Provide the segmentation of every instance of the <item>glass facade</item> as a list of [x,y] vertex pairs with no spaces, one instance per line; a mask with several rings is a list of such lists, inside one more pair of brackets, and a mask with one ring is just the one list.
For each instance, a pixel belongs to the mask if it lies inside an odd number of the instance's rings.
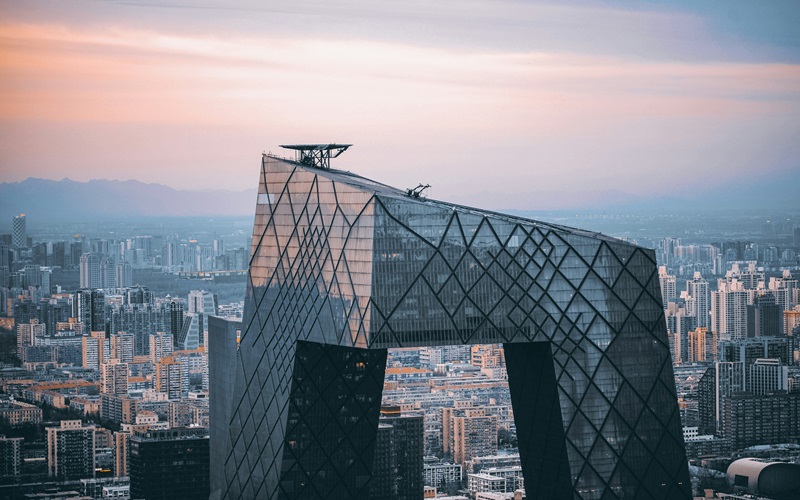
[[230,365],[230,395],[223,397],[227,431],[212,433],[212,465],[223,472],[212,476],[212,491],[223,498],[300,498],[367,497],[387,348],[435,345],[504,343],[527,495],[534,498],[690,498],[690,486],[654,252],[604,235],[421,198],[347,172],[319,169],[267,155],[263,156],[241,342]]

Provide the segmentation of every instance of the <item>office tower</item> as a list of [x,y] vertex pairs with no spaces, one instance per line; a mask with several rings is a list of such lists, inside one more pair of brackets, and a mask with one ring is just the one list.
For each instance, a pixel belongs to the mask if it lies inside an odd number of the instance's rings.
[[21,446],[22,448],[23,438],[10,438],[0,435],[0,477],[5,478],[11,478],[20,477],[22,465]]
[[82,337],[82,367],[91,369],[99,370],[101,365],[110,357],[110,341],[106,339],[104,330],[99,332],[92,332],[87,336]]
[[724,280],[719,280],[717,291],[711,292],[711,330],[717,332],[722,339],[739,340],[747,337],[747,316],[748,294],[742,283],[735,280],[729,283]]
[[[229,425],[220,432],[214,425],[214,494],[224,498],[254,497],[273,498],[307,497],[356,498],[366,495],[371,472],[388,348],[503,343],[527,495],[538,498],[690,497],[690,486],[654,252],[628,243],[594,233],[421,198],[417,190],[402,191],[346,172],[310,166],[316,156],[330,156],[334,146],[305,149],[300,163],[264,154],[255,220],[251,265],[240,342],[211,353],[212,373],[231,382],[228,396],[210,402],[228,405],[214,414]],[[209,337],[232,334],[231,327],[211,331]]]
[[12,221],[12,246],[19,248],[23,248],[27,247],[26,214],[21,214],[14,217]]
[[169,301],[163,306],[167,313],[165,328],[168,330],[166,332],[173,336],[175,346],[184,324],[184,313],[185,307],[183,302],[178,298],[172,298],[168,297]]
[[757,395],[765,395],[777,391],[788,391],[788,367],[782,365],[779,359],[764,359],[760,358],[748,367],[748,391]]
[[167,333],[159,333],[149,336],[149,346],[150,358],[153,363],[158,363],[163,358],[173,353],[173,337]]
[[25,362],[25,351],[26,347],[33,346],[37,337],[42,337],[46,336],[46,325],[41,323],[36,319],[31,319],[29,323],[17,324],[17,357],[23,362]]
[[675,276],[668,274],[666,266],[660,266],[658,272],[660,288],[665,306],[668,302],[673,301],[677,298],[677,280]]
[[177,345],[180,350],[197,350],[202,344],[203,334],[202,325],[207,319],[203,313],[187,312],[184,315],[184,324],[177,338]]
[[[145,498],[149,500],[172,500],[180,498],[209,498],[209,437],[206,429],[177,428],[166,430],[153,430],[135,432],[129,441],[129,469],[131,482],[130,493],[132,498]],[[254,492],[253,498],[259,496]]]
[[695,272],[692,280],[687,280],[686,286],[686,290],[689,296],[693,298],[694,302],[694,309],[693,313],[697,320],[697,327],[709,327],[711,319],[711,306],[710,304],[711,298],[708,281],[703,278],[699,272]]
[[188,301],[188,309],[185,315],[185,321],[178,342],[182,349],[192,350],[197,348],[203,344],[204,335],[208,330],[208,318],[217,315],[218,309],[218,301],[216,295],[204,290],[194,290],[189,292]]
[[95,469],[95,444],[94,437],[95,427],[91,425],[84,426],[80,420],[61,420],[59,427],[47,427],[47,451],[48,475],[67,480],[94,477]]
[[106,394],[121,396],[126,396],[128,393],[128,385],[129,365],[115,358],[109,360],[101,365],[101,391]]

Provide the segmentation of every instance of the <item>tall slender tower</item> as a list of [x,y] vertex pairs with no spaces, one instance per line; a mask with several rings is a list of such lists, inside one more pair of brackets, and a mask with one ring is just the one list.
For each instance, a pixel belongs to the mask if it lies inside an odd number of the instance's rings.
[[26,218],[26,214],[21,214],[14,217],[12,223],[12,245],[19,248],[23,248],[27,246]]
[[709,327],[711,320],[710,312],[711,310],[711,298],[708,281],[703,278],[700,272],[695,272],[692,280],[687,280],[686,288],[688,293],[694,300],[694,312],[697,319],[697,327]]

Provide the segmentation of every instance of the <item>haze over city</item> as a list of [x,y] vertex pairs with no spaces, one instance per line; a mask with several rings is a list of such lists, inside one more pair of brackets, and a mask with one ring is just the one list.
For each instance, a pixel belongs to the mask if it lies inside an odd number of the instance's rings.
[[184,189],[249,189],[256,179],[258,155],[286,142],[346,142],[355,144],[343,167],[397,186],[431,183],[431,196],[500,209],[569,208],[571,202],[648,196],[651,191],[700,193],[704,187],[741,188],[757,178],[764,180],[752,195],[765,197],[770,190],[798,182],[800,95],[800,8],[796,2],[750,3],[647,2],[626,6],[604,2],[403,2],[380,6],[370,2],[92,2],[5,2],[0,27],[0,181],[11,182],[31,177],[54,179],[132,179]]
[[586,500],[798,500],[800,487],[800,2],[660,2],[469,0],[374,2],[154,0],[0,2],[0,499],[157,499]]

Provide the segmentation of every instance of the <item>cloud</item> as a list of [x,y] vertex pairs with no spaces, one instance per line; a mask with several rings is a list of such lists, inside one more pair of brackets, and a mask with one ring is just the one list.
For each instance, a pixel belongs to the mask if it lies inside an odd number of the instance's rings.
[[[421,181],[433,183],[435,196],[467,203],[479,193],[494,193],[487,202],[496,207],[513,198],[518,209],[529,191],[547,189],[560,194],[590,189],[627,191],[642,196],[653,189],[676,190],[689,183],[714,183],[727,176],[745,175],[756,166],[766,172],[792,168],[800,150],[796,143],[800,113],[800,66],[773,62],[696,62],[640,59],[621,55],[549,50],[507,50],[402,42],[393,40],[296,35],[216,32],[210,34],[138,28],[135,23],[98,25],[86,30],[72,25],[10,22],[0,26],[0,180],[18,180],[32,175],[59,178],[68,170],[70,178],[132,178],[190,188],[225,187],[241,189],[252,185],[259,152],[285,142],[341,141],[357,144],[337,164],[401,187]],[[619,14],[649,17],[653,13]]]

